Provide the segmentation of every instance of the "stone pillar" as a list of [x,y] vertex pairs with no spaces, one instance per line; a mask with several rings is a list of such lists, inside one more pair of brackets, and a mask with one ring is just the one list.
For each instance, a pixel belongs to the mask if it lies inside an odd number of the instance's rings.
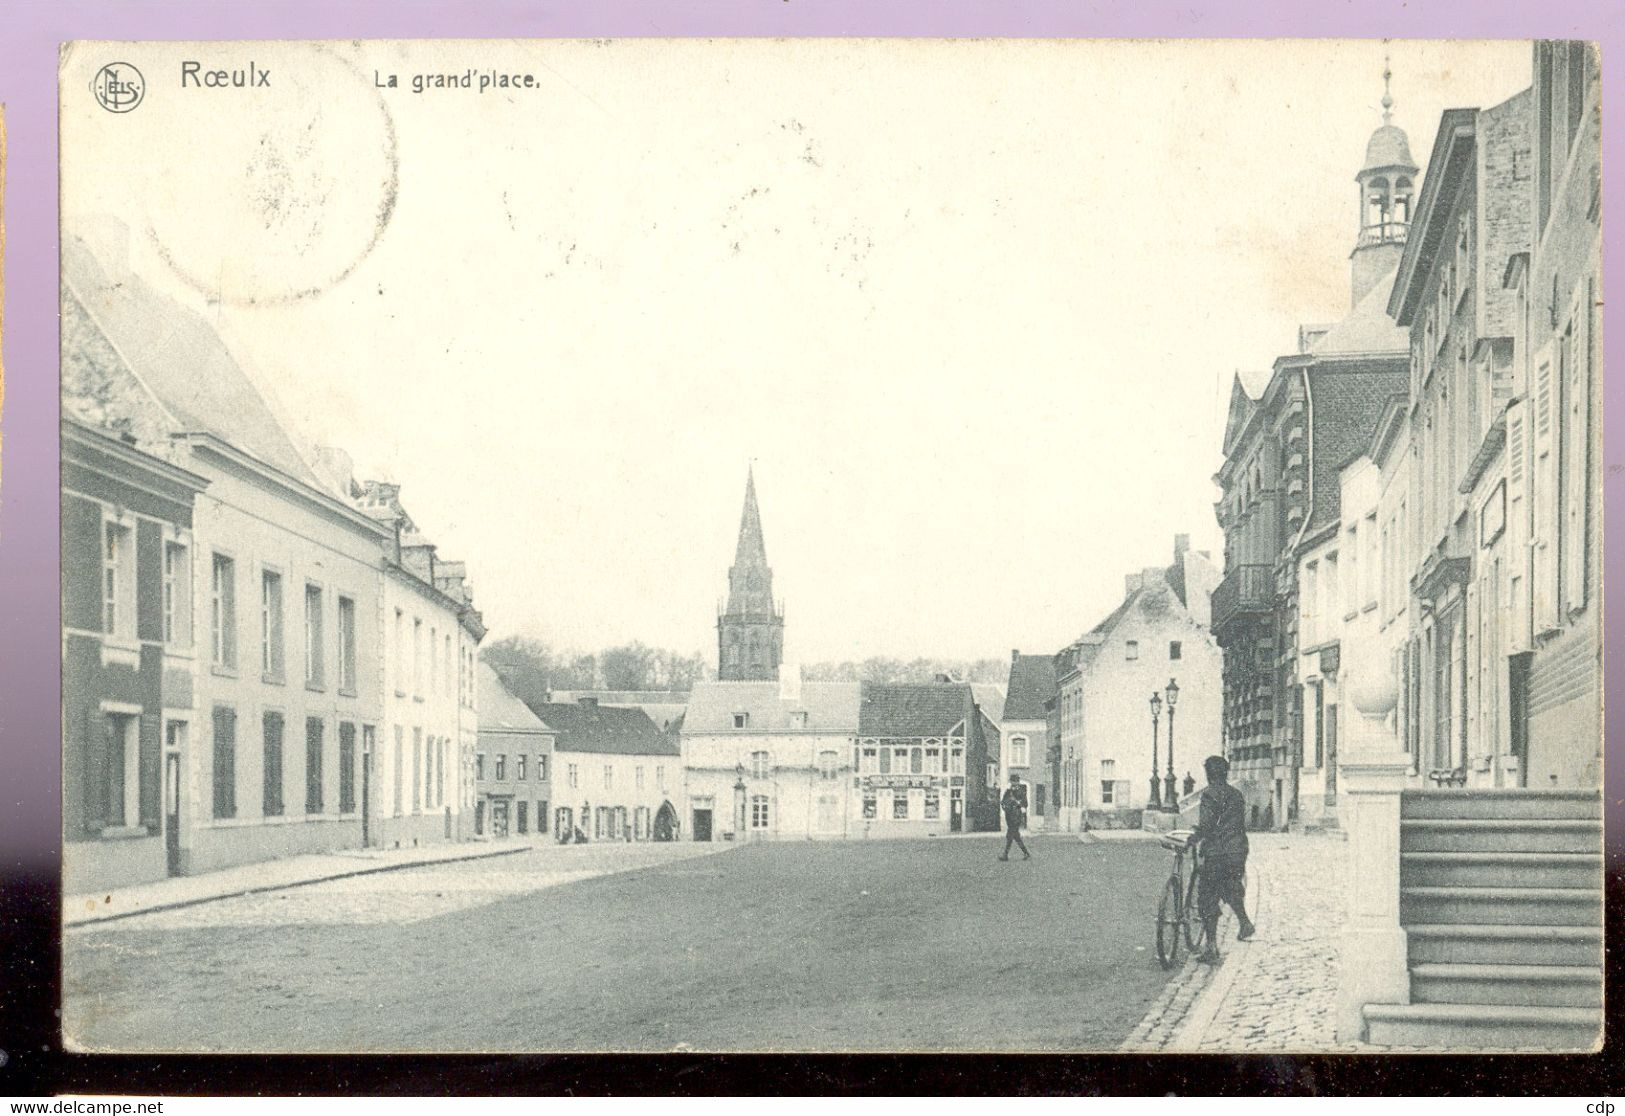
[[1358,732],[1340,761],[1340,783],[1347,814],[1346,919],[1341,937],[1340,972],[1336,1030],[1338,1042],[1355,1042],[1364,1039],[1363,1005],[1370,1003],[1406,1004],[1410,1002],[1407,936],[1399,921],[1400,844],[1400,797],[1410,770],[1409,759],[1385,724],[1398,698],[1391,677],[1384,672],[1351,693],[1359,716]]

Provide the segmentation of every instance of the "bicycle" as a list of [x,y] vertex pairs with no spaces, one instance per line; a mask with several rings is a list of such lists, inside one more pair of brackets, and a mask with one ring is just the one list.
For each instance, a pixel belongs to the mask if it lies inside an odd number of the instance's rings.
[[[1197,910],[1197,896],[1200,867],[1196,849],[1191,842],[1192,831],[1176,830],[1161,836],[1160,844],[1174,853],[1173,865],[1159,901],[1156,928],[1156,949],[1159,962],[1164,969],[1170,969],[1177,963],[1181,945],[1187,946],[1193,954],[1207,946],[1206,934]],[[1190,856],[1190,878],[1186,878],[1186,854]]]

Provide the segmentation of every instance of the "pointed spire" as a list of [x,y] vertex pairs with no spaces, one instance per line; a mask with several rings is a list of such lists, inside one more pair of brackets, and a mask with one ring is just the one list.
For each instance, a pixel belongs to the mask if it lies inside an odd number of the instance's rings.
[[766,566],[765,544],[763,539],[752,466],[748,466],[746,491],[736,552],[735,565],[741,567],[754,565],[762,567]]

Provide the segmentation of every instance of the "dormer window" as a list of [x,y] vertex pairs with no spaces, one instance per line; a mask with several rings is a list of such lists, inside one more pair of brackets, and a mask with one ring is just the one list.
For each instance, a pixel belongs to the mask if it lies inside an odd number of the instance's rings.
[[735,712],[733,715],[733,727],[737,729],[743,729],[749,726],[749,714],[745,712]]
[[808,721],[808,715],[806,711],[795,711],[790,714],[791,727],[799,729],[806,729]]

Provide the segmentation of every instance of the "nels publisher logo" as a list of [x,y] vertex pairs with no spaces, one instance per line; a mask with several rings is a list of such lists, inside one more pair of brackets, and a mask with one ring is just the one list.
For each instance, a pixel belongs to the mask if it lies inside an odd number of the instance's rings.
[[117,113],[129,112],[139,105],[144,97],[145,85],[143,76],[137,68],[128,63],[114,62],[103,66],[96,74],[91,84],[91,90],[97,101],[105,110]]

